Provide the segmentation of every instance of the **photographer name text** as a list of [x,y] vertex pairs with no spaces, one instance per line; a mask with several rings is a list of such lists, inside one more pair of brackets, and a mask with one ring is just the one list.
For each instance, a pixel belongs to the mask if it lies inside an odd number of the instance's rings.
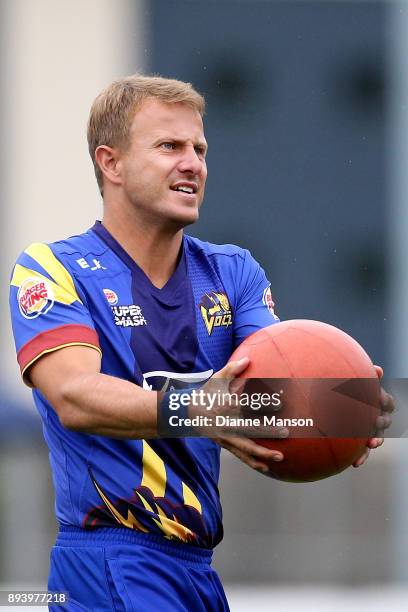
[[187,417],[181,417],[177,415],[171,415],[168,421],[170,426],[175,427],[197,427],[201,428],[210,427],[234,427],[238,428],[243,427],[289,427],[314,427],[314,420],[311,418],[279,418],[274,415],[270,416],[264,415],[262,419],[257,417],[231,417],[223,415],[210,416],[198,415],[191,418]]

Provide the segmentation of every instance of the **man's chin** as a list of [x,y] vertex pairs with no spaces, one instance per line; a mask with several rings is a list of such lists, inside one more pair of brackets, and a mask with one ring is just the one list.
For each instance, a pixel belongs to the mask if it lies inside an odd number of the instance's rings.
[[199,212],[198,208],[193,210],[183,211],[177,214],[175,214],[168,218],[169,224],[170,224],[177,229],[183,229],[183,228],[193,224],[198,221],[199,217]]

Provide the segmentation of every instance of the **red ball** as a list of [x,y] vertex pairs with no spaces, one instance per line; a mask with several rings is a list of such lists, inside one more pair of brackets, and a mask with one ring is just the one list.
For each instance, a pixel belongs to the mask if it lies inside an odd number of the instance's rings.
[[[375,433],[375,421],[379,413],[379,386],[377,373],[369,356],[357,342],[343,331],[325,323],[309,320],[291,320],[272,325],[249,336],[232,355],[230,360],[238,360],[246,355],[251,361],[242,376],[249,379],[289,379],[288,395],[282,394],[282,407],[276,412],[277,424],[279,419],[294,418],[313,418],[313,427],[289,427],[289,437],[285,439],[256,439],[257,444],[280,451],[284,454],[284,461],[270,463],[270,477],[291,482],[305,482],[319,480],[341,472],[352,464],[364,452],[368,438]],[[354,432],[345,437],[339,431]],[[251,392],[256,381],[250,381]],[[318,379],[330,379],[319,383]]]

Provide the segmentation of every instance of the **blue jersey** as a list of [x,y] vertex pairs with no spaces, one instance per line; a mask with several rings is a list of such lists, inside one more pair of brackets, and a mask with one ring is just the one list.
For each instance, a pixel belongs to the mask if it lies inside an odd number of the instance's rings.
[[[269,284],[262,269],[247,251],[231,245],[218,246],[184,235],[181,253],[176,270],[163,288],[157,288],[101,223],[97,223],[84,234],[51,244],[33,244],[21,254],[12,273],[10,302],[18,360],[23,375],[29,385],[29,367],[43,355],[67,346],[85,345],[101,352],[103,373],[130,381],[146,389],[171,390],[201,383],[225,365],[234,349],[251,333],[276,321]],[[56,496],[56,514],[60,525],[91,528],[120,526],[211,549],[222,537],[221,509],[217,485],[219,474],[219,445],[206,438],[124,440],[73,432],[63,427],[54,409],[38,390],[33,389],[34,399],[43,421],[44,434],[48,444]]]

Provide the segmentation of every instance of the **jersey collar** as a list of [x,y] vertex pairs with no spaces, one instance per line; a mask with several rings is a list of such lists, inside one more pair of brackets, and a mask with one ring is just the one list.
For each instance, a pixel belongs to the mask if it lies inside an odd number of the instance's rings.
[[168,296],[172,295],[176,292],[186,275],[185,242],[185,238],[183,235],[182,249],[181,256],[174,272],[165,285],[160,289],[153,284],[145,273],[106,228],[102,225],[101,221],[97,220],[94,225],[90,228],[102,241],[106,243],[109,247],[125,264],[138,278],[147,288],[158,296]]

